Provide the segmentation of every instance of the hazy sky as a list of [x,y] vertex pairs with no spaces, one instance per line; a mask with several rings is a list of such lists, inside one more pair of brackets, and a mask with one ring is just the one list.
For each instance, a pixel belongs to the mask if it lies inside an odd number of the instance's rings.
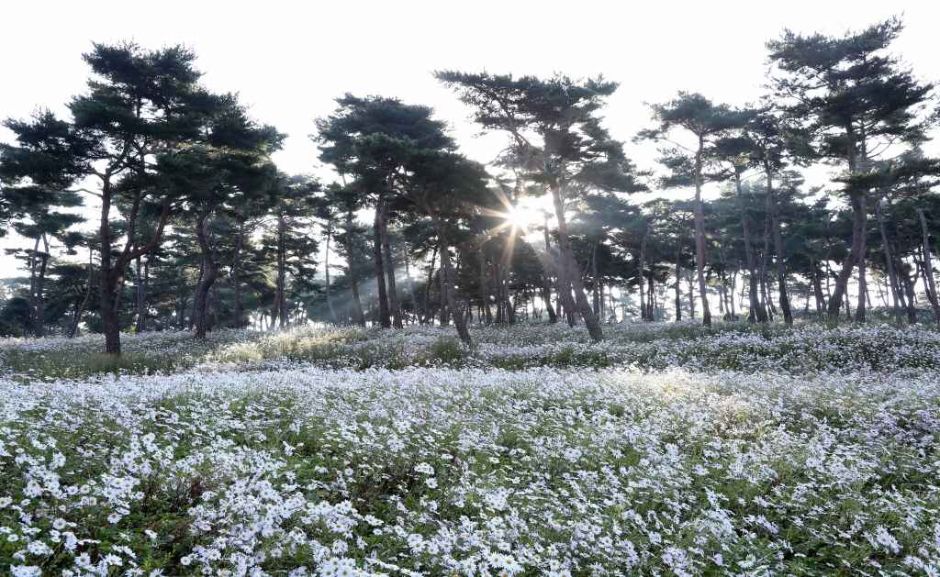
[[[627,141],[650,121],[646,103],[668,100],[679,90],[698,91],[715,100],[743,105],[761,96],[766,64],[765,42],[787,28],[802,32],[842,33],[894,15],[903,15],[906,28],[894,48],[922,79],[940,81],[940,1],[825,1],[747,2],[697,1],[613,2],[495,1],[329,2],[160,0],[156,1],[7,1],[0,10],[0,117],[26,117],[39,106],[62,112],[69,97],[82,91],[89,73],[80,56],[95,42],[136,41],[146,47],[182,43],[194,49],[207,86],[216,91],[237,91],[257,119],[273,125],[290,136],[275,160],[287,173],[316,172],[316,147],[309,139],[315,118],[329,114],[336,98],[344,93],[385,95],[432,106],[438,117],[448,122],[464,153],[485,163],[493,158],[503,140],[498,137],[481,138],[468,119],[468,110],[431,76],[432,71],[447,68],[544,75],[560,72],[576,77],[603,75],[622,84],[606,110],[607,125],[615,136]],[[656,157],[653,147],[628,144],[628,153],[644,168]],[[10,259],[0,258],[0,277],[12,275]],[[9,133],[0,128],[0,139],[9,139]],[[12,242],[0,240],[0,249]]]

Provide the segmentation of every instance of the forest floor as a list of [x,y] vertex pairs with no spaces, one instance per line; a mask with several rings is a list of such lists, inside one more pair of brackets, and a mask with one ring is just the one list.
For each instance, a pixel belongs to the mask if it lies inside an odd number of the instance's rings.
[[186,333],[126,334],[120,362],[98,354],[101,336],[0,341],[0,574],[18,577],[49,575],[411,576],[764,575],[937,575],[940,570],[940,331],[927,327],[801,325],[795,328],[651,323],[608,326],[604,343],[592,344],[583,329],[533,324],[475,329],[473,349],[461,347],[449,328],[415,327],[398,330],[302,328],[276,333],[220,330],[199,344]]

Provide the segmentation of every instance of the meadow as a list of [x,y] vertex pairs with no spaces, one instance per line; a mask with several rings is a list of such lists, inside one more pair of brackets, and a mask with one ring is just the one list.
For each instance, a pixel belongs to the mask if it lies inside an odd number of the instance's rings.
[[1,341],[0,349],[0,569],[16,577],[208,575],[243,576],[362,576],[843,575],[938,575],[940,556],[940,332],[924,327],[802,325],[796,328],[647,323],[609,326],[607,341],[594,345],[582,329],[543,325],[476,329],[473,349],[464,348],[446,328],[369,329],[310,327],[275,333],[219,330],[199,344],[187,333],[127,334],[121,362],[99,356],[100,336]]

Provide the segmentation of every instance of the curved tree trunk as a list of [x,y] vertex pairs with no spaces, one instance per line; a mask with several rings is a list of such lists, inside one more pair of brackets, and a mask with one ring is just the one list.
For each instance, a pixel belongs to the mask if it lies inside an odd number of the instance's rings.
[[862,200],[862,194],[853,194],[851,200],[853,214],[852,241],[850,250],[836,279],[835,287],[829,300],[828,311],[828,319],[833,322],[838,322],[841,309],[843,305],[843,300],[852,271],[859,260],[860,255],[864,247],[864,235],[866,216],[864,208],[865,204]]
[[577,309],[585,323],[592,340],[599,341],[603,339],[603,331],[586,295],[579,268],[570,245],[567,223],[564,212],[564,201],[562,195],[561,187],[554,185],[551,189],[558,227],[559,239],[560,269],[564,269],[573,292]]
[[218,266],[215,260],[209,239],[207,226],[208,220],[208,213],[203,213],[197,217],[196,230],[196,237],[201,250],[202,272],[195,291],[194,316],[195,338],[205,338],[209,328],[209,293],[218,275]]

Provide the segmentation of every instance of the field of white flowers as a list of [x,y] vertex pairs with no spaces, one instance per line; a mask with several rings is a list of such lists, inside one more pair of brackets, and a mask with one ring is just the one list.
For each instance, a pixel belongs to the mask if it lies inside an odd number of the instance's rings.
[[222,331],[198,346],[182,333],[127,337],[127,365],[90,362],[99,337],[0,342],[0,574],[16,576],[326,576],[909,575],[940,575],[940,333],[928,328],[856,327],[758,331],[729,325],[706,332],[688,325],[611,326],[606,343],[592,346],[580,330],[538,326],[477,330],[477,348],[464,351],[444,329],[424,328],[395,332],[310,328],[267,335]]

